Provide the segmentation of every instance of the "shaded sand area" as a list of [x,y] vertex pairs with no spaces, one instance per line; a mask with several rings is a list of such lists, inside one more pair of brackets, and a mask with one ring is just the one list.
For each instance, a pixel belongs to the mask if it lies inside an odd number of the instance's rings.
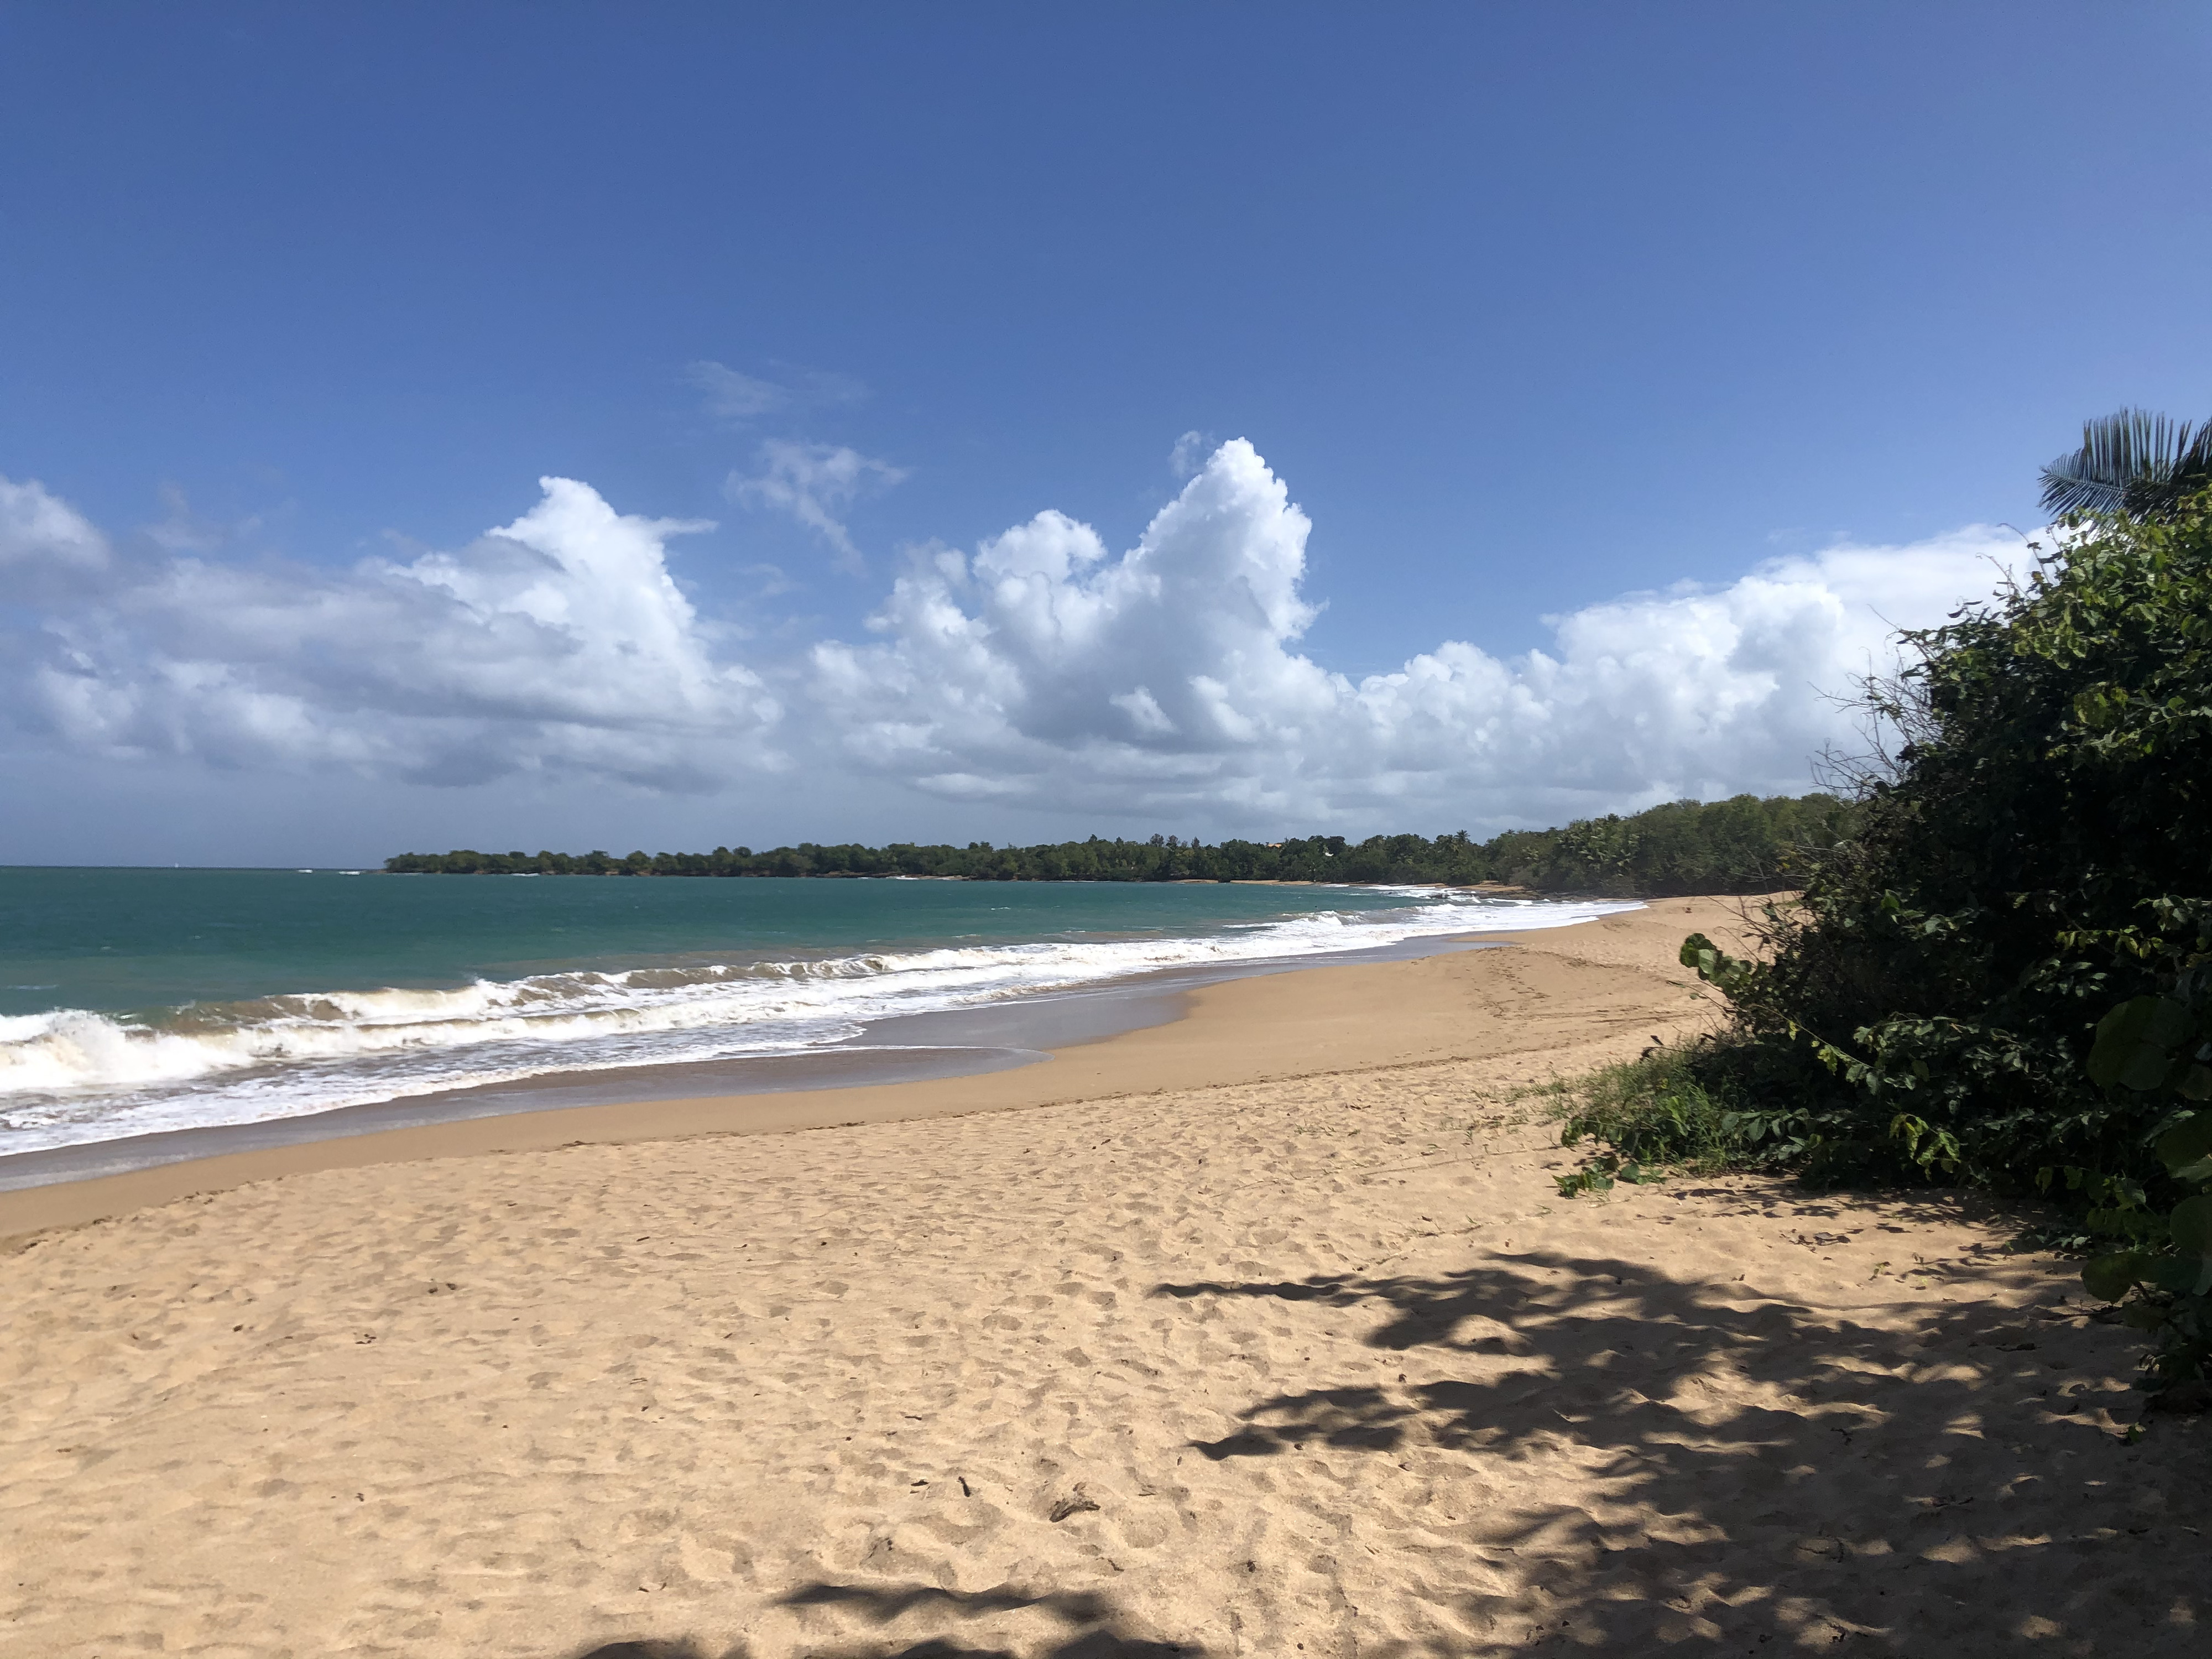
[[[1720,933],[1729,907],[1676,901],[1487,952],[1212,987],[1182,1024],[1117,1037],[1030,1072],[932,1085],[977,1097],[1079,1064],[1108,1080],[1181,1067],[1201,1085],[1070,1091],[1056,1104],[796,1132],[547,1147],[315,1169],[35,1237],[1,1260],[0,1651],[9,1655],[816,1656],[1096,1659],[1151,1654],[1424,1656],[1559,1653],[2202,1654],[2206,1425],[2160,1418],[2131,1446],[2133,1334],[2085,1317],[2069,1264],[2002,1252],[2006,1219],[1952,1197],[1817,1196],[1767,1180],[1689,1181],[1568,1201],[1551,1184],[1565,1161],[1525,1085],[1623,1055],[1705,1015],[1671,952],[1688,927]],[[1315,996],[1358,1010],[1333,1026]]]

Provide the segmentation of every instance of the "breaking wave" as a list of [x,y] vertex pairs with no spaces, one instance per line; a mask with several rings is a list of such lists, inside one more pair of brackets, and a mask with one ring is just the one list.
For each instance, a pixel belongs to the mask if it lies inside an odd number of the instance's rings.
[[908,1014],[958,1009],[1167,970],[1272,963],[1389,946],[1425,937],[1566,925],[1631,905],[1497,899],[1416,889],[1401,909],[1359,912],[1324,911],[1198,936],[1079,939],[851,955],[825,959],[558,972],[443,988],[318,992],[180,1007],[137,1018],[70,1009],[0,1018],[0,1152],[16,1152],[190,1127],[258,1121],[530,1076],[822,1050],[851,1042],[872,1023]]

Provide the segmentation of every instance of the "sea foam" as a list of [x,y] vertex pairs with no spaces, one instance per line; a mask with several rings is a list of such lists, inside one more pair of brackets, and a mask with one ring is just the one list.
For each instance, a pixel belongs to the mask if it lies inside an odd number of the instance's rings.
[[258,1121],[455,1088],[544,1075],[827,1049],[851,1041],[872,1023],[903,1015],[964,1008],[1169,970],[1250,965],[1354,952],[1451,934],[1560,926],[1629,906],[1613,903],[1502,900],[1407,889],[1404,908],[1379,911],[1322,911],[1194,936],[1072,939],[855,954],[827,958],[550,973],[447,988],[320,991],[178,1008],[137,1020],[73,1009],[0,1018],[0,1152],[15,1152],[188,1127]]

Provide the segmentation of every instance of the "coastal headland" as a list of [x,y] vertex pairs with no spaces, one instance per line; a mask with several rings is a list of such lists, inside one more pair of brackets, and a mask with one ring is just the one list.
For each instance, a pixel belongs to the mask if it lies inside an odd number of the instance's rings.
[[1712,1013],[1674,952],[1690,930],[1729,944],[1738,900],[1672,899],[1478,951],[1233,981],[1188,992],[1184,1016],[995,1074],[849,1090],[570,1109],[351,1136],[0,1195],[0,1369],[11,1408],[0,1431],[0,1650],[27,1654],[702,1656],[1077,1659],[1162,1654],[1370,1655],[1833,1651],[1948,1656],[2202,1651],[2203,1422],[2167,1419],[2134,1440],[2136,1334],[2090,1317],[2069,1261],[2008,1249],[2021,1218],[1958,1194],[1818,1194],[1778,1179],[1686,1178],[1571,1200],[1543,1085],[1696,1032]]

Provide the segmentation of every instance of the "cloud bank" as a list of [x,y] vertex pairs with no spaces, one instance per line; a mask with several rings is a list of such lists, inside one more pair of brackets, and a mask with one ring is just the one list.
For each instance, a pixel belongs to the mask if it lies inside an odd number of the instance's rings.
[[1813,753],[1850,732],[1832,696],[1886,657],[1892,627],[1937,621],[1962,598],[1991,591],[1994,560],[2018,559],[2018,538],[1979,528],[1905,549],[1845,547],[1764,566],[1725,589],[1628,596],[1557,620],[1555,647],[1508,662],[1455,641],[1411,659],[1399,672],[1350,681],[1296,649],[1315,612],[1302,593],[1309,522],[1249,442],[1224,444],[1130,551],[1114,558],[1089,527],[1048,511],[963,556],[941,551],[902,580],[873,621],[879,642],[817,647],[811,694],[850,763],[945,795],[1184,817],[1197,811],[1249,823],[1502,822],[1642,805],[1687,794],[1805,789]]
[[[781,772],[785,796],[862,781],[966,805],[999,826],[1082,817],[1107,828],[1160,823],[1219,833],[1542,823],[1681,796],[1805,789],[1816,751],[1853,733],[1833,696],[1886,660],[1893,629],[1935,623],[2022,558],[2019,537],[1978,526],[1908,547],[1844,546],[1764,564],[1729,586],[1629,595],[1552,620],[1552,645],[1510,659],[1448,639],[1389,674],[1351,680],[1301,648],[1317,610],[1304,588],[1309,521],[1249,442],[1218,447],[1130,550],[1115,554],[1090,526],[1048,510],[967,552],[915,551],[857,641],[830,641],[778,659],[734,659],[736,635],[699,616],[669,573],[669,541],[698,525],[623,515],[583,483],[549,477],[532,510],[459,552],[352,566],[249,565],[158,550],[131,556],[37,483],[0,483],[0,553],[18,625],[0,624],[0,710],[46,742],[120,761],[152,755],[307,776],[320,770],[469,787],[514,775],[703,791]],[[743,486],[809,520],[842,552],[852,546],[832,508],[883,464],[789,446]]]
[[82,518],[34,484],[5,486],[6,557],[36,568],[52,596],[38,626],[10,638],[9,697],[17,720],[78,749],[121,760],[149,756],[189,757],[218,767],[312,771],[333,765],[410,781],[474,785],[520,771],[550,771],[678,789],[715,787],[739,763],[770,758],[759,740],[781,712],[757,675],[716,658],[712,637],[666,570],[665,539],[702,526],[619,515],[586,484],[549,477],[532,511],[456,554],[431,553],[405,564],[373,559],[339,573],[304,566],[241,566],[185,556],[118,562]]

